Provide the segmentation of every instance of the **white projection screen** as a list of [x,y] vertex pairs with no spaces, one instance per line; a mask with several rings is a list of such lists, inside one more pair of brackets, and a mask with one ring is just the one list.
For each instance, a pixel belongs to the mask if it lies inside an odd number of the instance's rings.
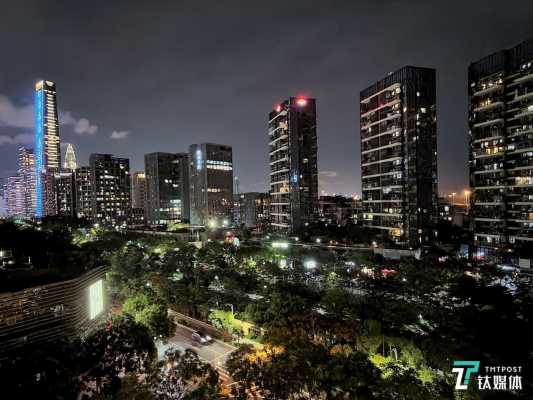
[[103,281],[100,279],[89,286],[89,315],[90,319],[94,319],[103,311],[104,307]]

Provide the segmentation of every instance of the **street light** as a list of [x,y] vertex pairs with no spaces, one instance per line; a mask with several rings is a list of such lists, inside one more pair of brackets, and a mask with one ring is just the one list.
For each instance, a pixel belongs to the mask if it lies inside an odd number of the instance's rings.
[[469,208],[469,201],[471,193],[471,191],[469,190],[464,190],[465,207]]

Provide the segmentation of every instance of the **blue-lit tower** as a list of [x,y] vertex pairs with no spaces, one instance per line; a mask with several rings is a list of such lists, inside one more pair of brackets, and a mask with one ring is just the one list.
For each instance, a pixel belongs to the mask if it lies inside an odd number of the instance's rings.
[[60,158],[60,149],[59,126],[55,83],[43,80],[36,83],[35,90],[35,161],[36,177],[35,181],[36,199],[36,217],[41,217],[50,214],[50,209],[55,203],[53,196],[53,173],[59,171],[61,165]]

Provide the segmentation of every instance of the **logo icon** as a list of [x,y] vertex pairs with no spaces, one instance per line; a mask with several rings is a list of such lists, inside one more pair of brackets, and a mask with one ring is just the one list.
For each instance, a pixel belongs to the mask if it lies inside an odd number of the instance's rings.
[[457,373],[457,378],[455,388],[457,390],[467,390],[470,381],[471,375],[477,373],[479,370],[480,365],[480,361],[453,361],[453,367],[452,372]]

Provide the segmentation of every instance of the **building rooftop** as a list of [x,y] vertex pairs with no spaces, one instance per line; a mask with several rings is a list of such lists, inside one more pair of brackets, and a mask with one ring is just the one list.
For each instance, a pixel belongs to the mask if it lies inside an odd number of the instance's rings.
[[32,269],[25,267],[16,267],[5,270],[0,270],[0,293],[14,292],[37,286],[39,286],[73,279],[93,268],[85,268],[76,264],[69,268]]

